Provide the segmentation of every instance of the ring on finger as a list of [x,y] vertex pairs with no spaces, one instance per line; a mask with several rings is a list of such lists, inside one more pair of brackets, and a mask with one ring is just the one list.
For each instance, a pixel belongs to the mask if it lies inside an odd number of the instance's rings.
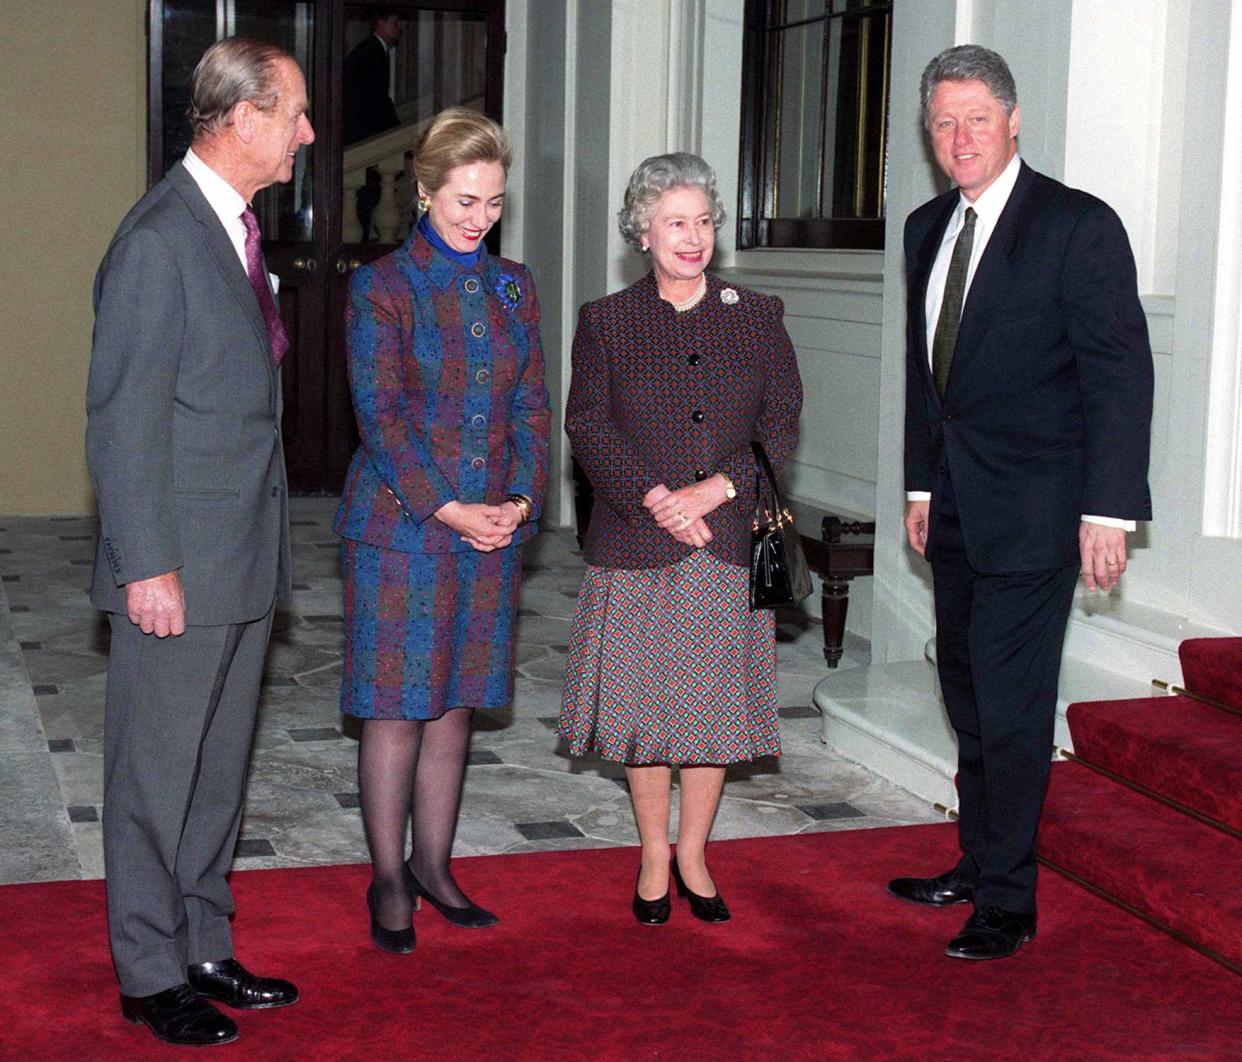
[[689,522],[688,516],[682,512],[678,512],[677,517],[681,526],[686,526]]

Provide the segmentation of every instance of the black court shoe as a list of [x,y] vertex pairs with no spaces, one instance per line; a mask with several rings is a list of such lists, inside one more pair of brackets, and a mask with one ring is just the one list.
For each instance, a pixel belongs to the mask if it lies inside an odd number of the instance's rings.
[[711,923],[718,923],[730,920],[731,914],[718,889],[714,896],[704,897],[689,890],[682,877],[678,864],[674,858],[671,868],[678,894],[689,901],[692,914],[701,920]]
[[383,950],[396,954],[407,954],[413,952],[416,942],[413,926],[398,930],[387,929],[381,925],[376,914],[373,893],[373,885],[367,889],[367,904],[370,915],[370,929],[371,937],[376,946]]
[[406,887],[417,909],[420,898],[424,898],[451,923],[459,927],[482,928],[494,925],[500,920],[495,914],[473,903],[468,903],[467,907],[455,907],[441,901],[427,890],[418,880],[407,863],[403,864]]
[[[670,894],[667,890],[662,897],[654,900],[648,900],[641,897],[636,884],[636,888],[632,902],[632,911],[639,923],[646,925],[663,925],[669,920],[671,913],[671,903]],[[641,867],[638,875],[641,877]]]

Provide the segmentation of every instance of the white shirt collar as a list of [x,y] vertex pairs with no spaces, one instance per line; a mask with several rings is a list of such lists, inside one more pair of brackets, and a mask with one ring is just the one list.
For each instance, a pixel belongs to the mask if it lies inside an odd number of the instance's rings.
[[196,183],[223,226],[240,260],[242,267],[246,269],[245,240],[245,228],[241,218],[247,204],[240,193],[190,149],[182,160],[187,172]]
[[1021,163],[1020,153],[1016,153],[1006,167],[990,186],[972,203],[959,193],[959,201],[955,217],[960,226],[966,208],[974,209],[977,219],[990,229],[996,223],[1004,209],[1016,183],[1020,171]]
[[240,218],[247,205],[240,193],[190,149],[186,154],[183,161],[187,170],[199,186],[207,200],[223,221]]

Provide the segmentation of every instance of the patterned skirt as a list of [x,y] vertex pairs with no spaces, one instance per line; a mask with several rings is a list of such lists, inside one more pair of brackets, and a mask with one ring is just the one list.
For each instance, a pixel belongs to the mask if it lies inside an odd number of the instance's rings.
[[456,707],[498,708],[512,700],[514,667],[514,625],[520,585],[521,550],[518,545],[487,553],[475,551],[429,554],[396,551],[343,539],[341,556],[344,594],[345,652],[341,702],[341,712],[361,718],[431,720]]
[[751,612],[747,606],[747,569],[724,563],[704,549],[674,565],[642,571],[587,567],[572,628],[559,730],[575,756],[589,752],[630,765],[724,765],[780,753],[776,694],[774,617],[771,611]]

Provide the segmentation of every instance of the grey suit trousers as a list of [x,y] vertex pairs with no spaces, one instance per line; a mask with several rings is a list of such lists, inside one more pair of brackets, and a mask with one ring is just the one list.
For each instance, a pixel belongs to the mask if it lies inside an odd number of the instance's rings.
[[233,957],[229,919],[235,905],[226,879],[237,838],[263,665],[274,612],[270,609],[263,618],[242,624],[188,627],[182,636],[160,639],[143,633],[123,614],[110,614],[112,635],[108,672],[105,721],[103,834],[111,949],[123,995],[146,996],[185,982],[187,965]]

